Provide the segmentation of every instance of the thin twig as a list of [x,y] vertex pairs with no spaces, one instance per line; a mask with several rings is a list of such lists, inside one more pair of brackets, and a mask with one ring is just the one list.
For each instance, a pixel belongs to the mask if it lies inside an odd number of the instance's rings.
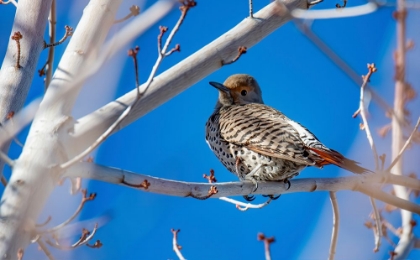
[[48,44],[44,41],[44,49],[47,48],[54,47],[61,44],[69,37],[73,35],[73,28],[67,25],[65,27],[65,33],[63,37],[57,42],[53,42]]
[[275,238],[273,237],[266,237],[263,233],[259,233],[257,236],[257,240],[259,241],[263,241],[264,243],[265,259],[267,260],[271,260],[271,256],[270,245],[271,243],[275,242]]
[[93,228],[92,232],[88,231],[88,230],[83,228],[82,230],[82,234],[78,241],[71,245],[70,246],[62,245],[54,238],[55,240],[55,242],[49,241],[51,240],[46,240],[46,243],[55,248],[63,250],[70,250],[83,245],[86,245],[94,236],[95,235],[98,228],[98,224],[96,223],[94,228]]
[[18,260],[22,260],[24,255],[24,250],[21,248],[19,248],[17,252],[17,258]]
[[370,196],[370,200],[373,210],[374,218],[376,225],[376,229],[374,229],[375,243],[375,245],[374,252],[378,252],[381,244],[381,239],[383,235],[382,225],[381,222],[381,218],[378,210],[376,204],[375,200],[371,197]]
[[11,167],[13,167],[15,163],[12,159],[7,156],[7,154],[6,154],[2,151],[0,151],[0,159],[2,160]]
[[45,254],[49,260],[54,260],[54,258],[51,253],[48,249],[44,242],[41,238],[38,238],[37,241],[38,244],[41,249]]
[[272,200],[270,197],[266,202],[260,204],[256,204],[246,203],[236,200],[226,197],[220,197],[219,199],[233,204],[236,205],[236,208],[241,211],[245,211],[249,209],[259,209],[264,207],[268,205]]
[[247,47],[243,46],[239,46],[241,47],[238,47],[238,53],[236,57],[230,61],[226,62],[223,59],[221,62],[222,66],[231,64],[237,61],[241,56],[247,52]]
[[337,200],[335,192],[329,192],[330,196],[330,199],[333,210],[333,224],[331,240],[330,248],[329,253],[329,260],[333,260],[335,256],[338,237],[339,227],[340,216],[339,211]]
[[[56,0],[52,0],[51,8],[50,13],[48,18],[49,22],[49,40],[50,44],[55,42],[56,34]],[[46,91],[50,83],[51,82],[53,69],[54,55],[55,48],[51,47],[50,49],[49,47],[48,58],[46,63],[47,65],[46,69],[45,88],[44,86],[45,90]]]
[[367,65],[368,69],[368,71],[367,75],[363,77],[363,83],[360,89],[360,105],[359,103],[360,114],[362,118],[365,129],[366,135],[372,150],[374,156],[375,166],[375,170],[378,171],[379,169],[379,159],[376,147],[370,131],[369,125],[367,120],[366,111],[364,103],[365,103],[364,96],[365,88],[370,79],[371,75],[377,70],[374,64],[373,63]]
[[71,217],[62,223],[52,228],[42,231],[38,232],[42,234],[49,233],[53,233],[61,229],[67,225],[77,217],[83,208],[86,202],[94,200],[96,196],[96,193],[91,193],[88,198],[87,196],[87,190],[82,190],[83,197],[78,207]]
[[176,229],[171,229],[171,231],[173,235],[173,239],[172,243],[173,245],[173,249],[180,260],[185,260],[185,259],[181,252],[179,251],[183,248],[178,244],[177,240],[178,234],[180,231],[180,229],[174,230]]
[[179,28],[187,14],[188,10],[196,5],[195,1],[188,0],[180,7],[181,11],[181,15],[177,23],[172,30],[166,41],[164,46],[161,51],[154,65],[147,81],[144,85],[143,89],[138,90],[137,97],[132,104],[128,106],[118,118],[98,139],[90,146],[78,155],[74,157],[70,160],[60,165],[60,168],[65,169],[77,162],[81,161],[82,159],[102,143],[119,125],[129,114],[133,108],[141,98],[147,90],[151,84],[153,80],[169,46],[175,34],[179,29]]
[[[403,129],[398,120],[405,120],[405,106],[406,102],[405,97],[407,83],[406,80],[406,50],[407,52],[406,36],[407,8],[406,10],[405,0],[397,0],[397,9],[394,13],[394,17],[396,20],[396,24],[397,46],[395,54],[395,79],[394,108],[395,114],[392,118],[392,161],[396,163],[392,167],[393,173],[397,175],[403,175],[403,161],[400,153],[404,145],[404,138]],[[406,210],[400,210],[401,216],[401,223],[402,231],[401,236],[394,251],[396,255],[394,259],[406,259],[411,249],[413,236],[411,228],[411,223],[413,219],[413,214]],[[394,190],[397,197],[405,200],[409,200],[409,194],[407,189],[401,186],[395,185]]]
[[135,16],[139,15],[140,14],[140,10],[139,6],[135,5],[134,5],[132,6],[131,6],[129,10],[130,10],[130,13],[121,19],[114,21],[114,24],[120,23],[127,20],[132,17]]
[[40,224],[36,224],[36,227],[42,227],[47,225],[52,219],[51,215],[50,217],[49,215],[48,218],[44,222]]
[[[131,56],[133,59],[135,71],[135,81],[136,85],[135,85],[138,90],[139,82],[138,65],[137,55],[140,49],[139,46],[137,46],[133,49],[130,49],[128,52],[128,56]],[[140,94],[138,91],[138,95]]]
[[[295,21],[295,24],[300,31],[304,35],[327,57],[340,69],[358,86],[359,86],[363,83],[360,79],[359,74],[354,70],[338,55],[320,38],[304,23]],[[371,94],[373,100],[377,102],[379,106],[387,112],[394,116],[396,115],[392,107],[386,103],[386,101],[371,88],[367,84],[366,88]],[[405,123],[398,117],[398,121],[402,126]],[[347,11],[350,8],[346,8]]]
[[7,1],[0,0],[0,4],[6,5],[12,3],[16,8],[18,4],[17,3],[15,0],[11,0]]
[[7,186],[8,182],[4,176],[5,175],[2,175],[0,180],[1,182],[4,187]]
[[249,0],[249,16],[250,18],[254,18],[253,15],[253,0]]
[[395,165],[400,159],[404,152],[410,144],[418,129],[420,125],[420,116],[412,132],[402,148],[391,164],[387,169],[387,170],[385,171],[390,172]]

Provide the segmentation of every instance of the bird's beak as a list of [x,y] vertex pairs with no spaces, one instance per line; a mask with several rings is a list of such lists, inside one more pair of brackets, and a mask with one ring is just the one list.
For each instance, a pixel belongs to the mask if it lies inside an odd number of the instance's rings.
[[221,91],[227,93],[227,95],[230,91],[226,86],[220,83],[216,82],[209,82],[209,84]]

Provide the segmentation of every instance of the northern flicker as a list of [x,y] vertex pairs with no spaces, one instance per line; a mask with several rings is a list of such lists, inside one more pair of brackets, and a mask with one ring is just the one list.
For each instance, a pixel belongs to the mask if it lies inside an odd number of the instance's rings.
[[219,97],[213,113],[206,123],[206,141],[211,149],[226,168],[242,181],[248,180],[256,184],[260,181],[283,181],[291,186],[289,180],[300,173],[305,167],[312,166],[320,168],[326,165],[332,164],[358,174],[365,173],[370,171],[360,166],[354,161],[346,158],[338,152],[328,148],[317,139],[310,131],[300,124],[290,119],[279,111],[264,104],[260,87],[254,77],[244,74],[236,74],[231,76],[222,84],[215,82],[210,82],[211,85],[219,90]]

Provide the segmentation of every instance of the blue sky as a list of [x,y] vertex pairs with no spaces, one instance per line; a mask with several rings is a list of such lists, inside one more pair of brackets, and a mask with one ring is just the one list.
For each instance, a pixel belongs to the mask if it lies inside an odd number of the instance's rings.
[[[359,87],[353,82],[290,22],[253,47],[235,63],[220,69],[108,139],[93,156],[96,163],[159,177],[184,181],[203,182],[202,174],[214,169],[219,182],[236,181],[236,177],[227,171],[208,148],[204,138],[204,125],[213,110],[217,97],[217,91],[209,85],[209,81],[223,82],[230,74],[249,73],[257,79],[263,91],[264,101],[307,127],[326,145],[361,163],[365,167],[373,169],[374,163],[364,132],[359,130],[360,119],[351,118],[359,103]],[[256,239],[258,231],[277,238],[272,247],[272,259],[326,259],[328,254],[332,222],[332,214],[327,192],[288,194],[261,210],[238,211],[234,205],[214,199],[203,201],[145,193],[135,190],[100,182],[84,182],[89,191],[98,193],[97,200],[86,205],[81,220],[110,214],[111,220],[99,230],[96,237],[105,245],[100,249],[81,248],[71,253],[85,259],[176,259],[172,246],[171,228],[181,229],[179,241],[186,259],[264,259],[263,244]],[[312,30],[359,74],[366,74],[366,63],[376,63],[379,71],[372,76],[372,86],[391,105],[393,94],[393,63],[392,54],[395,47],[395,23],[391,16],[393,7],[385,7],[370,15],[352,18],[314,21]],[[173,42],[181,44],[181,51],[165,59],[158,72],[164,71],[224,33],[248,16],[248,1],[198,1],[197,7],[191,10]],[[392,248],[385,240],[379,253],[373,254],[374,241],[372,232],[362,225],[368,218],[371,208],[367,197],[354,192],[337,193],[341,214],[341,222],[337,253],[337,259],[384,259]],[[76,118],[92,111],[131,90],[134,85],[134,70],[131,61],[123,50],[86,84],[74,112]],[[127,49],[139,44],[140,82],[146,80],[157,56],[156,41],[159,24],[172,28],[180,15],[175,8],[169,15],[132,43]],[[40,220],[51,214],[57,223],[72,213],[79,200],[68,195],[67,187],[56,192]],[[59,37],[65,24],[75,27],[86,3],[82,1],[66,2],[57,3]],[[372,102],[369,119],[380,153],[386,153],[390,159],[390,136],[381,140],[376,134],[377,129],[389,122],[382,109]],[[14,6],[1,6],[0,54],[3,58],[14,13]],[[352,174],[332,166],[322,169],[305,169],[298,178],[344,176]],[[415,49],[408,54],[408,81],[418,90],[419,49]],[[407,172],[419,168],[418,147],[413,147],[405,160]],[[420,39],[419,32],[413,29],[419,21],[416,10],[409,14],[408,38]],[[42,95],[44,81],[36,76],[30,92],[29,100]],[[419,101],[415,100],[409,105],[415,122],[419,114]],[[397,226],[399,222],[399,213],[395,212],[384,216]],[[336,1],[327,0],[316,8],[334,8]],[[255,12],[266,5],[270,1],[254,1]],[[20,149],[14,145],[10,155],[15,158],[19,155]],[[61,258],[70,257],[68,252],[52,251]],[[364,1],[349,1],[348,6],[362,5]],[[136,2],[126,0],[123,5],[126,9]],[[65,44],[57,47],[57,53],[63,53]],[[46,57],[45,51],[40,58],[40,68]],[[42,257],[33,247],[32,256]],[[412,252],[412,259],[420,257],[418,252]],[[127,14],[121,7],[119,18]],[[124,24],[114,25],[113,33]],[[18,137],[24,141],[26,131]],[[154,2],[147,1],[145,8]]]

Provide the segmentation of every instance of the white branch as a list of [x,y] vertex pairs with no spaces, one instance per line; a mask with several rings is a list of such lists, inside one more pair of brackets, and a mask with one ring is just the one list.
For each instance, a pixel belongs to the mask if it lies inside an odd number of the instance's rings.
[[[251,182],[213,183],[191,183],[179,181],[168,180],[146,175],[138,174],[120,169],[102,166],[93,163],[81,162],[67,168],[64,177],[78,177],[103,181],[110,183],[132,187],[136,185],[141,191],[177,196],[186,197],[193,195],[196,197],[203,197],[207,195],[211,186],[215,186],[219,192],[210,198],[216,198],[243,195],[256,194],[284,194],[298,192],[329,191],[352,190],[358,191],[389,204],[420,214],[420,206],[406,200],[400,199],[382,191],[372,185],[388,183],[416,189],[420,189],[420,180],[414,179],[409,177],[383,173],[381,174],[370,174],[356,175],[338,178],[315,178],[295,179],[291,180],[291,186],[288,190],[286,185],[280,185],[276,182],[260,182],[257,190],[253,192],[255,185]],[[151,184],[145,189],[138,186],[144,182]]]
[[[114,20],[120,1],[114,0],[92,0],[84,11],[83,15],[65,53],[36,115],[21,155],[16,161],[10,180],[1,198],[0,213],[2,220],[0,224],[0,256],[14,256],[19,248],[25,248],[29,243],[34,230],[36,221],[42,209],[60,176],[60,171],[56,165],[67,160],[66,147],[62,146],[61,138],[67,135],[66,129],[62,131],[62,127],[70,122],[68,115],[60,113],[64,110],[56,108],[69,106],[72,102],[72,96],[68,95],[64,98],[58,98],[54,92],[58,86],[64,86],[76,77],[77,73],[81,67],[79,63],[85,61],[86,56],[95,57],[94,53],[102,44]],[[45,28],[51,1],[42,1],[42,5],[46,5],[43,23],[39,28]],[[40,48],[43,48],[43,41],[44,29],[33,40],[39,40]],[[34,14],[38,15],[38,10],[27,10],[25,18]],[[15,21],[27,26],[27,19]],[[75,96],[78,89],[72,87],[71,95]],[[56,99],[52,102],[44,102],[48,99]],[[28,58],[32,57],[32,53],[28,53]],[[19,3],[19,8],[26,0]],[[35,71],[34,66],[31,71]]]
[[[126,126],[135,120],[149,112],[194,84],[206,76],[218,69],[222,67],[221,60],[232,60],[237,54],[238,46],[246,46],[248,49],[260,41],[279,27],[291,19],[291,15],[287,12],[296,8],[307,8],[307,4],[306,0],[284,0],[284,5],[277,2],[273,2],[258,12],[254,14],[254,19],[247,18],[232,29],[198,51],[163,73],[154,79],[148,90],[142,98],[133,109],[129,116],[119,126],[120,129]],[[79,152],[85,149],[87,144],[91,144],[101,134],[118,118],[128,105],[133,103],[137,96],[137,90],[135,89],[111,103],[80,119],[74,128],[74,134],[69,142],[77,146]]]
[[359,6],[353,7],[339,8],[320,10],[304,10],[296,9],[291,12],[293,17],[301,19],[325,19],[342,18],[358,16],[365,15],[373,12],[377,10],[378,5],[372,2]]
[[330,197],[331,203],[333,210],[333,224],[331,240],[329,255],[329,260],[333,260],[335,256],[338,237],[339,227],[340,217],[337,200],[335,192],[330,192]]
[[376,229],[372,230],[374,231],[375,241],[375,245],[374,252],[378,252],[381,244],[381,240],[383,235],[382,225],[380,215],[378,210],[376,204],[375,200],[371,197],[370,196],[370,200],[373,210],[374,218],[376,225]]

